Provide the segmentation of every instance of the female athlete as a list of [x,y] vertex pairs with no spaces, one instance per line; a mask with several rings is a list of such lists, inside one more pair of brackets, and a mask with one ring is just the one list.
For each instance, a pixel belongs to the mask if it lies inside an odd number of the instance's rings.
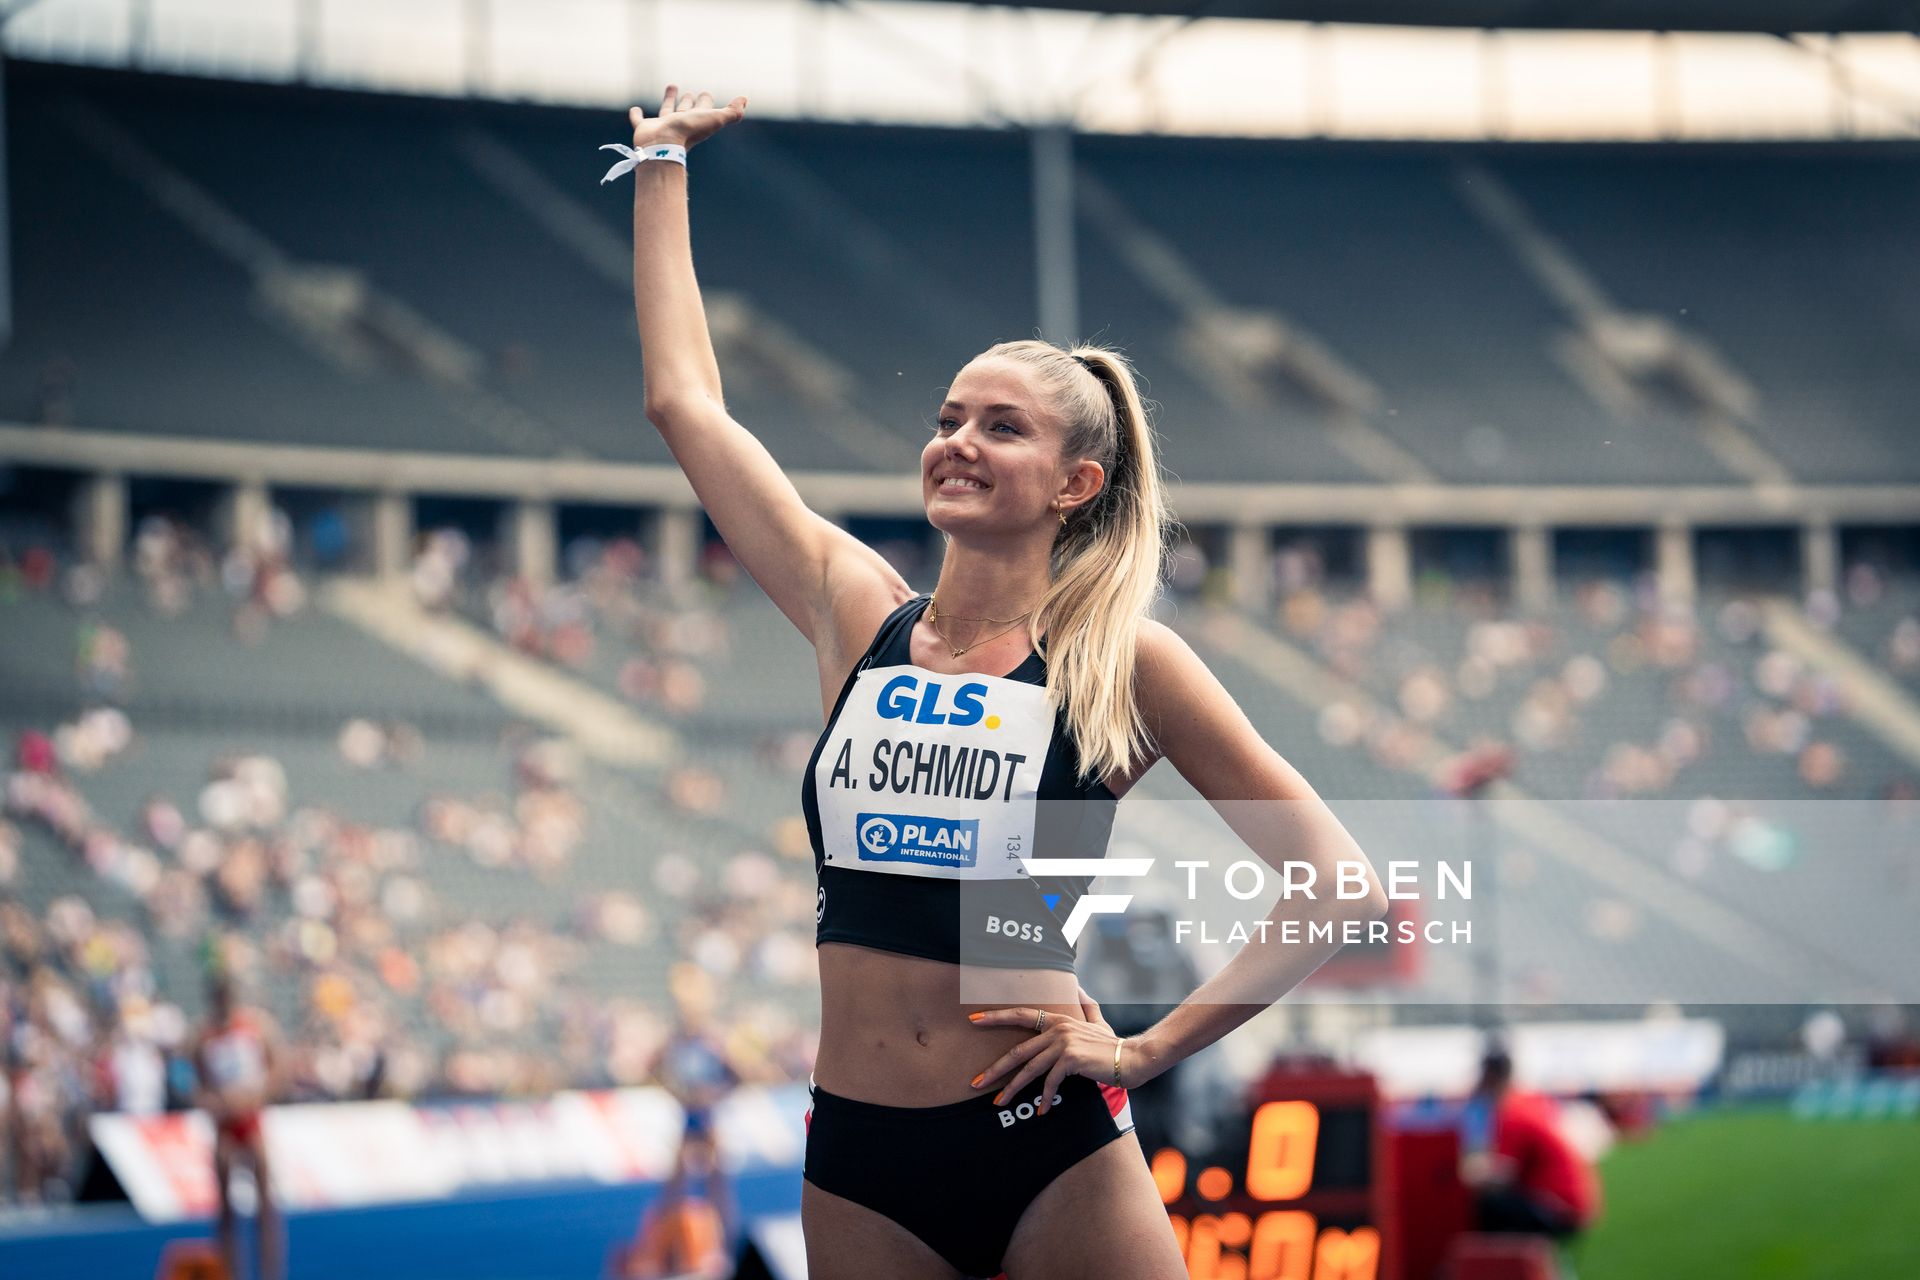
[[[1059,926],[1090,877],[1029,878],[1019,853],[1063,855],[1045,816],[1096,857],[1106,849],[1099,818],[1164,756],[1268,862],[1309,859],[1330,885],[1336,863],[1364,868],[1365,896],[1310,903],[1314,921],[1374,920],[1387,900],[1364,855],[1303,779],[1263,741],[1196,653],[1147,613],[1160,588],[1169,521],[1151,432],[1127,362],[1109,349],[1002,342],[967,363],[952,382],[920,461],[926,516],[947,540],[936,592],[918,596],[880,555],[808,508],[767,450],[727,412],[691,257],[685,151],[745,116],[744,96],[724,105],[669,85],[657,118],[633,107],[635,284],[646,409],[737,559],[815,648],[826,724],[802,786],[820,882],[818,928],[822,1020],[806,1155],[803,1220],[813,1279],[977,1276],[1173,1280],[1187,1273],[1125,1107],[1122,1087],[1150,1079],[1240,1025],[1316,968],[1333,946],[1249,946],[1148,1033],[1121,1040],[1079,986]],[[978,999],[983,973],[1007,999]]]

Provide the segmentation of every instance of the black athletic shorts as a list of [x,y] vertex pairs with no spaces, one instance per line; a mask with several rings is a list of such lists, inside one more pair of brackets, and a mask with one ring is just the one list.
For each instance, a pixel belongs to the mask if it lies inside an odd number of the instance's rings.
[[991,1094],[931,1108],[899,1108],[847,1099],[813,1086],[803,1173],[817,1188],[879,1212],[914,1234],[964,1275],[989,1278],[1002,1272],[1004,1254],[1024,1209],[1057,1175],[1134,1127],[1125,1091],[1069,1075],[1046,1114],[1036,1111],[1040,1082],[1025,1087],[1026,1096],[997,1107]]

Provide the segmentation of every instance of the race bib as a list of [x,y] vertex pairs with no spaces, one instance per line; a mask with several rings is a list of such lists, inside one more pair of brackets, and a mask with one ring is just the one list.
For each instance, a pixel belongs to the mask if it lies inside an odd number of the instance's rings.
[[948,879],[1015,879],[1027,876],[1019,857],[1032,853],[1039,786],[1056,719],[1042,686],[986,675],[933,673],[909,664],[862,670],[818,759],[814,779],[826,863],[843,868]]

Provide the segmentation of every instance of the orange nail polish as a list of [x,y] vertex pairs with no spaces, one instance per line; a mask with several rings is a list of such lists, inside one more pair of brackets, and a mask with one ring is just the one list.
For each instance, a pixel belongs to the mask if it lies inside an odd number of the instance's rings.
[[984,1072],[975,1076],[971,1082],[972,1087],[977,1088],[981,1085],[984,1079]]
[[976,1011],[968,1015],[970,1021],[977,1022],[984,1016],[984,1011]]
[[1005,1098],[1005,1093],[1003,1090],[1000,1094],[996,1095],[994,1101],[996,1105],[1004,1104]]

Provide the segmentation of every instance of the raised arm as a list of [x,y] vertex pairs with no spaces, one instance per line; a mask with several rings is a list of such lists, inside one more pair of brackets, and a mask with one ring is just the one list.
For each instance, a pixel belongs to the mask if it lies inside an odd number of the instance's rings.
[[[836,628],[835,605],[851,600],[864,618],[884,599],[887,608],[912,592],[879,554],[807,507],[766,447],[727,413],[691,254],[687,168],[669,161],[647,161],[634,170],[634,286],[645,379],[645,412],[686,474],[703,507],[740,563],[827,661],[859,635],[859,626]],[[745,96],[716,109],[711,93],[685,94],[669,84],[658,117],[649,120],[638,106],[629,110],[636,150],[650,144],[675,143],[689,148],[745,115]]]

